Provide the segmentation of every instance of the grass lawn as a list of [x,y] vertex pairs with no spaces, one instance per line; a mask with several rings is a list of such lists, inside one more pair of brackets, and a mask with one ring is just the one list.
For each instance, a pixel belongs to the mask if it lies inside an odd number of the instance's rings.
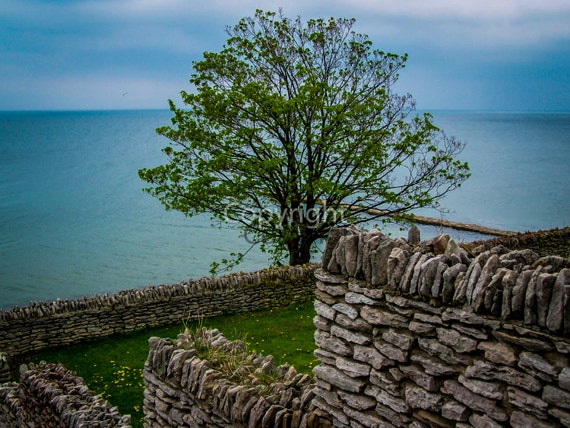
[[[154,336],[169,338],[174,338],[185,329],[181,319],[180,325],[148,329],[127,335],[114,336],[106,339],[87,342],[67,347],[52,349],[26,355],[19,362],[36,362],[43,361],[63,364],[66,368],[76,371],[85,381],[89,388],[119,408],[120,414],[131,414],[133,427],[142,427],[144,414],[142,410],[144,386],[143,381],[143,366],[148,354],[148,338]],[[239,314],[210,318],[187,324],[190,329],[201,326],[218,329],[230,340],[243,340],[247,345],[249,351],[274,356],[276,365],[289,364],[295,367],[297,371],[310,374],[317,361],[313,355],[314,345],[314,327],[312,321],[315,314],[312,301],[305,303],[268,311]]]

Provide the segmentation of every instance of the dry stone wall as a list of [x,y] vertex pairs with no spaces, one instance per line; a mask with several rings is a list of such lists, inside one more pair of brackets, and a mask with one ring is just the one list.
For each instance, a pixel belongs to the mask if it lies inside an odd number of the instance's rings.
[[[179,335],[177,341],[155,338],[150,338],[150,352],[144,368],[145,390],[144,410],[145,414],[145,427],[221,427],[232,428],[249,427],[286,428],[292,427],[319,428],[332,427],[328,415],[312,405],[314,385],[311,376],[299,373],[291,366],[274,366],[273,357],[246,353],[244,342],[230,342],[216,330],[199,330],[196,335],[185,334]],[[209,358],[199,353],[200,348]]]
[[0,427],[5,428],[39,427],[46,428],[77,428],[82,427],[105,428],[123,428],[130,427],[130,416],[121,416],[117,410],[99,396],[94,395],[84,384],[83,380],[73,372],[66,369],[62,365],[42,364],[21,370],[20,383],[9,383],[0,386]]
[[350,228],[332,230],[323,257],[323,269],[317,270],[315,354],[321,363],[315,368],[316,386],[313,405],[328,413],[336,427],[549,427],[570,426],[570,260],[557,256],[541,257],[532,250],[509,250],[501,245],[490,248],[483,247],[478,254],[469,253],[443,234],[427,244],[412,247],[403,239],[391,240],[375,230],[365,232]]
[[195,281],[186,281],[176,284],[147,287],[139,290],[128,290],[113,294],[73,300],[60,300],[42,303],[34,303],[29,306],[0,312],[0,350],[10,357],[45,348],[71,344],[82,340],[99,338],[118,333],[126,333],[152,326],[164,325],[216,315],[279,307],[312,299],[314,295],[314,265],[274,268],[251,273],[239,273],[218,277],[208,277]]

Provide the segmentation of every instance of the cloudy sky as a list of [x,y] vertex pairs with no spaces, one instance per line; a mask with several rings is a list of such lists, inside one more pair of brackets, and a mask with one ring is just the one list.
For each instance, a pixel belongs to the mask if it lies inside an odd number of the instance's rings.
[[570,0],[560,0],[238,0],[2,0],[0,7],[0,110],[95,109],[167,108],[167,99],[179,100],[179,91],[191,89],[188,82],[193,60],[199,60],[204,51],[218,51],[226,39],[225,26],[236,24],[241,17],[253,15],[255,9],[276,10],[281,7],[290,18],[335,17],[357,18],[355,30],[369,35],[376,48],[386,51],[409,54],[408,67],[400,74],[399,91],[414,94],[419,109],[554,110],[570,110]]

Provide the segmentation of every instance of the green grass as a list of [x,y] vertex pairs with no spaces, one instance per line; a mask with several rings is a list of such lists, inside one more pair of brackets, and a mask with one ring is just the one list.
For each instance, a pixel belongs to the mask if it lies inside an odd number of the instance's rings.
[[[182,319],[179,325],[148,329],[127,335],[114,336],[106,339],[87,342],[67,347],[51,349],[23,356],[18,362],[36,362],[43,361],[63,364],[67,368],[76,372],[81,376],[92,391],[103,396],[123,414],[131,414],[133,427],[143,427],[143,416],[142,410],[144,386],[143,381],[143,366],[148,354],[148,338],[154,336],[169,338],[174,338],[185,329]],[[312,369],[317,361],[313,354],[314,346],[314,327],[312,321],[315,314],[312,301],[283,308],[260,312],[220,316],[186,324],[191,329],[199,327],[218,328],[229,340],[241,340],[246,343],[249,351],[274,356],[276,365],[289,364],[295,367],[299,372],[311,374]]]

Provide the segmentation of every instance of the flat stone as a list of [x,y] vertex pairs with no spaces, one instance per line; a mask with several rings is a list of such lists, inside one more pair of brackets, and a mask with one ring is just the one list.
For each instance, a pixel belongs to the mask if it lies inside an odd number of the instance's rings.
[[444,328],[439,328],[436,330],[438,339],[445,345],[451,346],[454,350],[460,353],[468,353],[472,352],[477,349],[478,342],[471,338],[465,336],[460,333],[456,330]]
[[381,342],[375,341],[374,345],[378,351],[390,359],[395,360],[401,362],[406,362],[408,359],[408,352],[387,342]]
[[556,406],[568,409],[570,409],[570,392],[557,388],[551,385],[544,386],[543,392],[542,399],[547,402]]
[[508,342],[521,347],[529,351],[534,352],[547,352],[551,351],[555,349],[552,344],[542,340],[536,338],[516,336],[502,331],[492,331],[493,336],[500,341]]
[[427,374],[437,376],[444,376],[458,374],[461,370],[447,363],[445,363],[437,358],[421,355],[411,355],[410,359],[414,362],[421,365],[425,370]]
[[323,282],[317,279],[316,285],[317,289],[322,291],[332,296],[336,297],[340,296],[344,296],[348,291],[346,284],[332,285]]
[[380,353],[374,348],[369,346],[365,346],[355,345],[353,357],[355,360],[364,362],[368,364],[374,368],[379,370],[385,367],[394,365],[394,361]]
[[434,332],[436,328],[434,325],[430,324],[417,322],[415,321],[410,321],[408,329],[413,333],[415,333],[419,335],[428,335],[433,332]]
[[466,356],[455,353],[453,349],[443,344],[438,340],[429,338],[423,338],[418,338],[418,343],[419,347],[428,353],[437,356],[443,360],[450,363],[457,364],[463,364],[465,365],[470,364],[471,360]]
[[570,413],[555,407],[552,408],[548,410],[548,414],[559,420],[562,425],[566,427],[570,426]]
[[548,382],[553,381],[558,375],[558,371],[540,355],[531,352],[523,351],[519,356],[519,361],[518,366],[522,369],[530,373],[536,377],[538,377]]
[[349,408],[345,408],[343,409],[351,422],[352,427],[352,422],[355,421],[361,425],[359,426],[370,427],[380,427],[393,428],[395,426],[373,413],[360,411]]
[[504,409],[498,406],[496,402],[475,394],[464,387],[454,380],[446,380],[444,383],[444,387],[447,393],[453,396],[458,401],[464,404],[474,410],[483,412],[485,413],[494,420],[499,421],[504,421],[508,420],[508,416]]
[[463,334],[468,335],[475,338],[480,340],[484,340],[488,339],[488,334],[483,330],[478,329],[465,326],[460,324],[454,323],[451,327],[457,330]]
[[366,296],[362,294],[352,292],[348,292],[345,296],[345,301],[349,304],[358,304],[373,305],[377,304],[377,301]]
[[359,332],[364,333],[372,333],[373,327],[369,324],[360,318],[352,319],[345,315],[341,313],[336,316],[335,322],[342,327]]
[[558,426],[553,423],[548,421],[540,420],[530,415],[520,411],[515,410],[512,414],[510,419],[510,423],[511,427],[516,428],[530,428],[528,427],[537,428],[554,428]]
[[336,358],[336,367],[351,377],[368,377],[371,369],[370,365],[347,358],[340,356]]
[[440,411],[443,404],[443,395],[437,393],[429,392],[418,386],[410,384],[406,386],[404,393],[406,402],[411,408],[418,409],[418,408],[431,411],[438,412]]
[[[335,275],[330,273],[325,270],[319,268],[315,270],[314,275],[317,279],[323,283],[332,284],[347,284],[347,279],[340,275]],[[332,234],[332,229],[331,232]]]
[[316,345],[328,351],[341,355],[347,356],[352,355],[352,348],[349,346],[342,340],[334,336],[327,332],[323,331],[316,331],[314,335]]
[[542,386],[540,382],[532,376],[518,371],[511,367],[503,366],[496,366],[490,362],[482,361],[476,361],[474,364],[466,368],[464,376],[468,378],[475,378],[494,381],[501,381],[513,386],[517,386],[532,392],[536,392],[541,390]]
[[377,392],[375,395],[376,400],[380,403],[390,408],[396,412],[401,413],[408,413],[410,410],[410,408],[406,402],[402,399],[392,395],[378,388]]
[[421,322],[432,323],[430,324],[444,325],[441,316],[437,315],[433,315],[422,313],[418,312],[414,313],[414,320],[416,320]]
[[349,342],[361,345],[365,344],[370,343],[370,339],[367,335],[347,329],[341,327],[336,324],[331,326],[330,333],[334,336],[344,339]]
[[437,377],[427,374],[424,369],[416,365],[415,364],[404,366],[403,364],[400,368],[401,372],[418,385],[424,389],[431,392],[435,392],[439,390],[441,383]]
[[337,312],[330,306],[318,300],[314,300],[314,307],[317,314],[325,318],[330,320],[334,320]]
[[373,408],[376,404],[376,400],[372,398],[362,394],[358,395],[351,393],[346,392],[342,390],[338,390],[338,395],[342,401],[352,408],[360,411],[367,410]]
[[448,401],[443,405],[441,410],[441,414],[444,418],[449,419],[455,421],[467,421],[471,413],[470,409],[466,406],[456,401]]
[[565,390],[570,391],[570,367],[564,367],[560,373],[558,377],[558,381],[560,388],[561,388]]
[[390,343],[404,350],[410,350],[413,346],[416,338],[408,334],[398,333],[392,329],[387,330],[389,331],[383,333],[382,337],[385,341]]
[[351,377],[339,370],[331,366],[321,364],[313,368],[313,372],[316,377],[322,379],[326,382],[348,392],[361,392],[366,384],[366,380]]
[[333,307],[331,308],[340,313],[342,313],[352,319],[356,319],[358,316],[358,310],[351,306],[351,305],[344,303],[338,303],[331,306]]
[[492,419],[488,416],[475,413],[469,419],[470,424],[474,428],[500,428],[504,425],[498,423]]
[[481,380],[470,378],[460,375],[457,380],[465,387],[474,393],[493,400],[502,401],[505,396],[505,389],[503,385],[499,383],[495,382],[489,382]]
[[485,351],[485,358],[490,361],[498,364],[502,364],[510,366],[514,366],[518,360],[513,347],[505,343],[496,341],[490,342],[480,342],[477,349]]
[[408,328],[408,321],[406,317],[379,309],[374,307],[365,306],[360,310],[360,315],[364,320],[373,325],[382,326],[389,326],[399,328]]
[[378,370],[372,369],[370,373],[370,377],[369,379],[370,383],[377,386],[393,395],[397,396],[401,396],[401,386],[400,382],[396,381],[390,372],[385,370]]
[[548,407],[548,403],[535,396],[515,387],[509,386],[507,390],[508,401],[515,406],[527,412],[534,413],[538,415],[539,417],[544,418],[546,417],[546,411]]

